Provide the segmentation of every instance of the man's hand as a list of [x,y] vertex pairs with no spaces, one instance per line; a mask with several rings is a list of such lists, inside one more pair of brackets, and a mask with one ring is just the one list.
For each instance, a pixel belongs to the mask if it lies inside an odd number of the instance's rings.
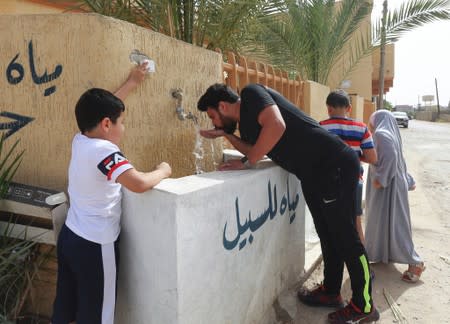
[[206,138],[213,139],[223,136],[225,136],[226,133],[221,129],[211,129],[209,130],[200,130],[200,135]]
[[247,168],[243,162],[239,159],[232,159],[225,162],[223,162],[223,163],[219,165],[218,170],[221,171],[236,170],[240,170],[247,169]]

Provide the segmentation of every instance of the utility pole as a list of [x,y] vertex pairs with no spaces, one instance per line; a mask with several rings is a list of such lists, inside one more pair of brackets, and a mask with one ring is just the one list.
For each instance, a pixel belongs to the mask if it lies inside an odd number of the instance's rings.
[[384,109],[384,93],[385,61],[385,57],[386,35],[386,22],[388,2],[387,0],[384,0],[383,4],[382,21],[381,32],[380,55],[379,78],[379,84],[378,88],[379,88],[378,98],[377,109]]
[[435,87],[436,91],[437,105],[437,118],[441,117],[440,116],[440,112],[439,97],[438,93],[437,78],[435,78]]

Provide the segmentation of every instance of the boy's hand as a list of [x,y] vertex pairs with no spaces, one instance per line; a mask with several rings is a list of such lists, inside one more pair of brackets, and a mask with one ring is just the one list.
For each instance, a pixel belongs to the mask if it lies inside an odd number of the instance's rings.
[[148,62],[145,62],[135,67],[130,71],[127,81],[133,83],[137,85],[141,83],[144,80],[147,73],[147,68]]
[[133,68],[129,74],[128,78],[127,79],[119,88],[119,89],[114,92],[114,95],[124,101],[127,96],[145,79],[145,76],[147,72],[147,62]]
[[380,182],[376,179],[373,180],[373,185],[375,189],[379,189],[383,188]]
[[156,168],[156,169],[161,171],[166,175],[164,176],[168,177],[172,174],[172,170],[169,164],[165,162],[161,162]]

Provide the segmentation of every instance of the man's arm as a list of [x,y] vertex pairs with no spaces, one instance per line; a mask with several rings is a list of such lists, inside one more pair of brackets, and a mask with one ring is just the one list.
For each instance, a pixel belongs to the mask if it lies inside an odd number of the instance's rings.
[[129,190],[137,193],[141,193],[153,188],[156,185],[162,180],[170,176],[172,171],[170,165],[165,162],[161,162],[153,171],[149,172],[140,172],[133,168],[129,169],[118,176],[116,182],[120,183]]
[[244,141],[242,139],[237,136],[233,134],[225,134],[224,137],[231,143],[234,148],[243,154],[247,156],[252,146],[251,144]]
[[[224,137],[231,143],[234,148],[246,156],[251,149],[252,145],[244,141],[240,138],[233,134],[229,134],[225,133],[222,129],[212,129],[208,130],[200,130],[200,133],[203,137],[212,139],[220,137]],[[246,169],[246,165],[243,163],[241,159],[232,159],[220,164],[219,168],[217,169],[223,171],[228,170],[237,170]]]
[[375,148],[370,148],[372,149],[363,149],[362,152],[361,161],[371,164],[375,164],[377,161],[377,154]]
[[[262,126],[260,134],[255,144],[253,145],[245,142],[237,136],[228,134],[224,135],[238,151],[247,156],[249,165],[255,164],[260,160],[273,148],[283,135],[286,127],[284,121],[278,108],[276,105],[270,105],[263,109],[258,116],[258,123]],[[247,168],[240,159],[236,160],[230,160],[221,164],[218,170],[237,170]]]
[[258,122],[261,126],[261,130],[256,142],[247,152],[247,156],[250,164],[254,164],[258,161],[262,159],[265,155],[271,151],[274,146],[278,143],[286,129],[286,125],[277,105],[271,105],[266,107],[259,113],[258,118]]
[[127,96],[143,81],[147,72],[147,62],[133,68],[129,74],[128,78],[126,80],[114,93],[114,95],[123,101],[124,101]]

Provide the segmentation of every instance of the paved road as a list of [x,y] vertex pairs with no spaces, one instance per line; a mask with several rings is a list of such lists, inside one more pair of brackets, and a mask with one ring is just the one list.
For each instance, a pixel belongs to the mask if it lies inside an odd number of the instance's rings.
[[442,225],[449,229],[450,227],[450,123],[435,123],[422,121],[412,120],[408,129],[401,129],[404,151],[407,161],[410,156],[418,164],[414,176],[418,177],[425,189],[428,198],[432,203],[433,206],[439,206],[439,214],[442,218]]

